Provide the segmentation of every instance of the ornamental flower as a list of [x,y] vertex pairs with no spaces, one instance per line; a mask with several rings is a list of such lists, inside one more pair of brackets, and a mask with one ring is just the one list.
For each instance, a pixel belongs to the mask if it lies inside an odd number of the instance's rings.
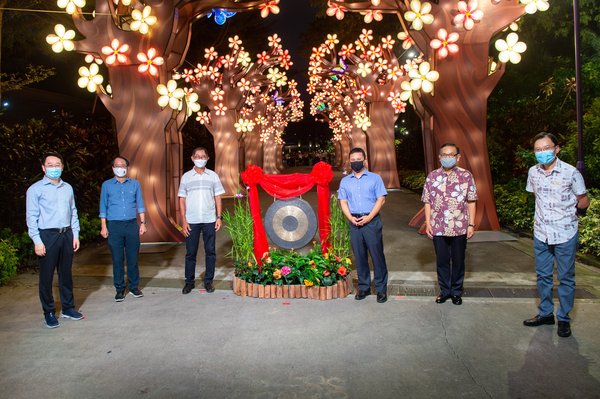
[[78,80],[78,86],[82,88],[86,88],[90,92],[95,92],[97,87],[103,82],[103,76],[98,74],[99,70],[98,64],[92,64],[88,67],[84,66],[80,67],[78,71],[80,76]]
[[384,49],[392,49],[394,44],[395,44],[395,40],[389,35],[388,34],[385,38],[381,38],[381,47]]
[[215,115],[220,116],[224,116],[228,108],[222,103],[220,103],[214,107],[214,109]]
[[98,58],[91,54],[87,54],[84,59],[86,63],[92,64],[90,63],[95,63],[99,65],[103,64],[103,60],[100,58]]
[[332,273],[328,270],[324,270],[323,272],[323,276],[327,277],[328,276]]
[[279,70],[278,68],[269,68],[268,71],[267,78],[272,81],[275,82],[276,82],[280,79],[282,75]]
[[163,57],[157,56],[157,52],[155,48],[150,48],[147,53],[138,53],[137,58],[141,63],[138,67],[138,71],[141,73],[148,73],[153,76],[158,76],[158,70],[157,66],[163,65],[164,61]]
[[365,131],[371,126],[371,122],[368,116],[366,115],[360,115],[356,117],[355,118],[355,126]]
[[381,10],[368,10],[366,11],[362,11],[360,15],[364,15],[364,22],[366,23],[370,23],[374,20],[376,21],[380,21],[383,19],[383,15]]
[[351,260],[349,258],[345,258],[344,260],[347,265],[351,265]]
[[327,39],[325,40],[325,44],[331,48],[332,48],[337,44],[339,43],[339,39],[337,38],[337,34],[327,34]]
[[157,21],[157,17],[151,15],[151,6],[145,6],[142,11],[135,9],[132,11],[131,16],[133,20],[130,25],[130,29],[133,31],[138,31],[142,34],[147,34],[150,26],[154,25]]
[[79,8],[83,8],[86,4],[85,0],[58,0],[56,5],[60,8],[64,8],[66,12],[70,15],[74,14],[78,7]]
[[55,53],[59,53],[63,51],[70,51],[74,50],[74,44],[72,40],[75,36],[74,30],[68,30],[61,24],[57,24],[54,29],[56,34],[51,34],[47,35],[46,39],[47,43],[51,45],[52,49]]
[[410,11],[404,12],[404,17],[408,22],[412,22],[411,27],[416,30],[421,30],[425,24],[432,24],[434,20],[433,16],[430,12],[432,8],[431,4],[427,2],[422,3],[418,0],[412,0],[410,3]]
[[243,66],[246,67],[250,64],[251,60],[251,58],[249,52],[241,51],[240,52],[238,55],[237,62]]
[[453,24],[457,26],[463,25],[465,30],[472,30],[474,26],[475,22],[479,22],[483,16],[483,11],[477,9],[478,7],[478,0],[471,0],[468,4],[464,1],[459,1],[457,6],[458,8],[458,13],[453,20]]
[[167,105],[172,109],[176,110],[180,108],[182,99],[186,95],[183,89],[177,87],[177,82],[174,80],[168,80],[167,85],[159,84],[157,87],[157,91],[160,96],[158,100],[158,104],[164,109]]
[[270,55],[265,51],[260,52],[262,53],[257,54],[257,61],[259,64],[264,63],[270,59]]
[[373,32],[372,30],[362,29],[360,36],[359,34],[359,39],[364,45],[368,45],[371,40],[373,40]]
[[331,17],[331,16],[335,16],[337,20],[342,20],[344,17],[347,10],[346,8],[338,4],[333,3],[330,1],[328,1],[328,7],[326,11],[326,14]]
[[523,53],[527,48],[525,42],[518,42],[518,35],[513,32],[507,35],[506,40],[500,39],[495,42],[495,46],[498,51],[500,51],[499,56],[499,61],[505,63],[509,61],[514,64],[520,63],[521,57],[520,53]]
[[281,279],[282,275],[282,273],[280,269],[275,269],[273,272],[273,277],[277,280]]
[[129,51],[129,44],[120,44],[119,40],[115,38],[112,41],[110,46],[106,46],[102,47],[101,52],[107,56],[105,60],[107,65],[111,65],[115,63],[125,63],[129,60],[125,54]]
[[344,57],[345,58],[352,54],[353,54],[357,51],[353,48],[353,44],[347,44],[349,45],[344,44],[338,54],[340,57]]
[[356,73],[364,78],[365,77],[372,72],[372,71],[369,64],[367,63],[359,63]]
[[193,90],[191,89],[186,88],[185,90],[184,88],[186,107],[187,111],[186,112],[189,117],[193,114],[191,113],[197,112],[199,111],[201,107],[199,103],[198,102],[199,97],[197,93],[193,92]]
[[233,37],[228,38],[229,44],[229,48],[232,48],[236,50],[241,46],[242,42],[238,35],[236,35]]
[[314,284],[313,282],[306,279],[304,279],[304,285],[308,287],[313,286]]
[[439,73],[436,71],[430,70],[430,64],[427,62],[422,62],[417,69],[411,69],[409,72],[409,76],[411,79],[410,86],[411,84],[411,89],[415,91],[421,89],[426,93],[429,93],[433,91],[433,83],[439,79]]
[[414,41],[413,40],[406,32],[402,31],[397,34],[397,38],[402,41],[402,49],[407,50],[414,45]]
[[283,266],[281,269],[281,274],[284,276],[286,276],[290,274],[291,272],[291,268],[288,266]]
[[543,11],[541,12],[548,10],[549,6],[549,4],[548,0],[519,0],[522,4],[526,5],[525,10],[526,14],[533,14],[538,11]]
[[211,48],[205,48],[205,53],[204,58],[209,59],[207,60],[211,61],[217,57],[219,52],[215,51],[214,47],[209,47]]
[[[199,112],[197,113],[196,120],[201,124],[206,124],[210,123],[210,116],[208,112],[205,111],[201,113]],[[252,266],[252,265],[249,261],[249,265]]]
[[274,0],[267,3],[260,4],[258,8],[262,11],[260,13],[262,18],[266,18],[270,13],[277,14],[281,11],[278,5],[280,1],[281,0]]
[[[253,130],[255,126],[253,121],[251,120],[245,119],[241,119],[234,124],[235,130],[239,133],[243,133],[250,132]],[[272,258],[266,258],[270,260]],[[271,262],[266,262],[269,263]]]
[[289,50],[284,50],[282,51],[281,51],[278,57],[279,65],[285,69],[288,70],[294,64],[291,60],[291,55],[289,54]]
[[271,47],[277,48],[280,47],[281,39],[278,35],[279,34],[275,34],[271,36],[268,36],[268,46]]
[[287,83],[287,79],[288,79],[286,75],[285,74],[281,74],[279,78],[276,82],[276,86],[279,87],[285,86]]
[[222,101],[225,93],[224,90],[218,87],[213,90],[211,90],[210,94],[214,102],[215,101]]
[[459,38],[459,34],[455,32],[449,33],[443,28],[438,30],[437,34],[437,38],[432,40],[430,43],[431,48],[437,50],[437,54],[439,59],[444,59],[450,54],[454,54],[458,52],[459,48],[456,42]]
[[337,274],[343,277],[346,276],[347,272],[347,268],[343,266],[340,266],[337,271]]

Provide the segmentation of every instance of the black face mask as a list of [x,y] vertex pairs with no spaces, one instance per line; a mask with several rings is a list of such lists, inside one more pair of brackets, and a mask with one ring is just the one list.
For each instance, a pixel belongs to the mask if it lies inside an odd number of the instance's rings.
[[355,161],[350,163],[351,168],[353,171],[358,173],[359,172],[364,168],[364,161]]

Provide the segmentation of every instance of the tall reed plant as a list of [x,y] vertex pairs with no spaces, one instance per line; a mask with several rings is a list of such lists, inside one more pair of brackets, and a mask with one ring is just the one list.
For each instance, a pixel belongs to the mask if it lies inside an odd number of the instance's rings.
[[225,228],[232,240],[232,246],[230,252],[226,255],[234,260],[234,263],[242,262],[243,263],[253,260],[255,260],[253,252],[253,221],[249,206],[247,199],[235,199],[233,214],[228,211],[223,212],[223,219],[225,223]]
[[331,231],[329,237],[329,241],[331,245],[331,253],[342,258],[350,257],[351,253],[350,238],[350,233],[348,224],[335,195],[332,195],[330,201],[330,217]]

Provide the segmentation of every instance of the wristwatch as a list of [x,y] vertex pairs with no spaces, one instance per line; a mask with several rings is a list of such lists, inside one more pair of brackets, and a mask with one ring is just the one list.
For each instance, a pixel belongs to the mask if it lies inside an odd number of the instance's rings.
[[144,221],[140,221],[140,223],[145,225],[146,223],[145,219]]
[[218,215],[217,218],[218,219],[222,220],[224,218],[220,215]]
[[475,225],[473,224],[468,224],[469,227],[475,227]]

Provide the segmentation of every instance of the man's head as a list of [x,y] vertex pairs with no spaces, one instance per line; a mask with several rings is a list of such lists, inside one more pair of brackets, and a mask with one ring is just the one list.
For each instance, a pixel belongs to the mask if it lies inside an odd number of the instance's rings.
[[59,153],[55,152],[48,152],[44,154],[41,160],[42,169],[46,176],[52,179],[58,179],[61,175],[64,168],[63,159]]
[[450,169],[454,167],[457,163],[460,158],[460,149],[456,144],[452,143],[445,143],[440,146],[439,157],[440,162],[445,169]]
[[555,159],[560,150],[560,146],[558,145],[558,141],[555,135],[551,133],[544,132],[540,132],[534,137],[532,141],[535,155],[538,162],[544,165],[551,164]]
[[127,169],[129,165],[129,161],[124,157],[123,156],[119,156],[114,159],[113,159],[112,163],[113,173],[114,173],[116,177],[121,178],[125,177],[127,174]]
[[349,159],[352,170],[357,173],[361,171],[365,168],[367,164],[365,151],[362,148],[356,147],[350,150]]
[[194,163],[195,166],[199,168],[203,168],[207,165],[206,164],[209,159],[208,152],[205,147],[196,147],[192,152],[192,154],[191,158]]

